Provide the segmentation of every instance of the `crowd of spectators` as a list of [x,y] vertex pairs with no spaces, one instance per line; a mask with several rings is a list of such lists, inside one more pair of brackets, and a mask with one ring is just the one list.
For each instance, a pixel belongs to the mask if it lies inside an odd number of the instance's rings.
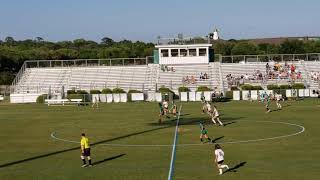
[[194,76],[186,76],[185,78],[184,76],[182,80],[184,84],[195,84],[197,80],[196,80]]
[[175,69],[172,67],[170,67],[166,65],[161,65],[161,70],[164,72],[175,72]]
[[209,77],[207,73],[203,73],[201,72],[199,76],[199,79],[196,79],[195,76],[191,75],[192,76],[186,76],[182,78],[182,82],[185,84],[194,84],[198,81],[204,81],[209,79]]
[[312,80],[316,81],[320,81],[320,72],[316,72],[312,71],[310,74]]
[[282,65],[276,61],[276,63],[272,62],[269,64],[268,62],[266,65],[266,69],[265,73],[260,71],[261,70],[254,70],[253,73],[249,74],[239,75],[241,76],[235,76],[231,74],[226,75],[226,79],[227,81],[229,86],[238,86],[248,82],[257,81],[267,82],[269,80],[288,80],[293,81],[302,79],[302,75],[300,71],[296,72],[296,66],[293,64],[289,65],[286,61],[284,65]]
[[205,80],[209,79],[209,78],[207,73],[204,73],[203,75],[202,71],[199,76],[200,82],[201,80]]

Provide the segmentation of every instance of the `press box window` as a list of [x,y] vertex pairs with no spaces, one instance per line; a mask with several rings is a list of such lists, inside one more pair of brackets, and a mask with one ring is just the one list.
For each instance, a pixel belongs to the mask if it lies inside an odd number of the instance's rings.
[[207,49],[203,48],[200,48],[199,51],[199,56],[206,56],[207,54]]
[[171,52],[171,56],[174,57],[178,57],[178,52],[179,54],[178,49],[172,49]]
[[197,56],[197,54],[196,49],[189,49],[189,56]]
[[161,50],[161,56],[164,57],[169,57],[168,49],[165,49]]
[[186,57],[187,55],[187,49],[180,49],[180,56],[182,57]]

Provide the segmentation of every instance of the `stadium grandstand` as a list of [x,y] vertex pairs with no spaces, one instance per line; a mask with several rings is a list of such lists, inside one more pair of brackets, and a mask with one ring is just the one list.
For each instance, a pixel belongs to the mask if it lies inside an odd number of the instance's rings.
[[[99,59],[77,60],[54,60],[26,61],[23,65],[16,77],[12,85],[11,96],[11,102],[15,103],[24,102],[34,102],[39,95],[44,94],[60,94],[72,89],[89,91],[93,89],[97,90],[101,90],[105,88],[121,88],[127,91],[134,89],[145,93],[157,91],[161,87],[165,86],[177,93],[180,86],[188,87],[191,91],[195,91],[198,86],[206,86],[220,92],[225,92],[233,86],[238,86],[245,83],[249,84],[258,85],[265,88],[270,84],[286,84],[294,82],[300,82],[310,89],[319,89],[319,85],[320,59],[320,54],[284,54],[262,55],[238,56],[226,56],[214,55],[210,44],[171,44],[161,45],[156,46],[153,57],[125,59]],[[296,68],[293,73],[289,72],[292,65]],[[281,67],[281,69],[274,69],[275,65]],[[268,72],[266,65],[271,68]]]

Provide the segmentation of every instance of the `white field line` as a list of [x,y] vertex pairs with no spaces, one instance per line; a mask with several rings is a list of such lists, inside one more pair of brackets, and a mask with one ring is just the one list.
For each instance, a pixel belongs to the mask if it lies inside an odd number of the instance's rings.
[[176,150],[176,144],[178,136],[178,130],[180,117],[182,106],[181,104],[179,110],[178,114],[178,118],[177,119],[175,131],[174,138],[172,146],[172,150],[171,157],[170,166],[168,176],[168,180],[171,180],[173,176],[174,169],[174,165]]
[[[219,144],[231,144],[242,143],[259,142],[263,141],[272,140],[290,137],[298,135],[304,132],[305,131],[305,127],[302,126],[297,124],[283,122],[267,121],[249,121],[252,122],[256,122],[280,124],[283,124],[291,126],[299,127],[300,129],[299,131],[294,133],[285,135],[267,138],[256,139],[248,140],[231,141],[219,142]],[[122,147],[170,147],[173,145],[165,144],[117,144],[105,143],[103,143],[98,145],[102,145],[107,146]],[[70,143],[79,144],[79,143],[80,142],[71,140],[60,138],[56,136],[56,132],[52,132],[50,137],[56,140]],[[203,144],[198,143],[194,144],[176,144],[176,146],[198,146],[209,145],[213,143],[211,143]],[[240,120],[243,121],[247,121],[245,120]]]

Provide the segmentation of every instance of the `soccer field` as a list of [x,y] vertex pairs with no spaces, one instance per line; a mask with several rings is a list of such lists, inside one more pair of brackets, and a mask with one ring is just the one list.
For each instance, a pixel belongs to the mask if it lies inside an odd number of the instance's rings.
[[[128,103],[124,104],[100,104],[99,110],[88,107],[61,106],[49,107],[42,105],[32,104],[22,105],[0,104],[0,135],[1,139],[0,148],[0,180],[13,179],[75,179],[79,180],[98,179],[167,179],[169,172],[176,126],[176,118],[167,119],[162,125],[157,124],[159,110],[157,103]],[[181,103],[182,109],[177,134],[176,149],[173,158],[173,179],[224,179],[228,180],[267,179],[295,180],[310,179],[318,179],[320,175],[319,155],[320,143],[320,106],[316,99],[307,99],[303,101],[288,101],[283,104],[283,110],[266,114],[263,105],[257,102],[240,102],[216,103],[221,115],[221,120],[227,125],[223,127],[214,126],[207,116],[201,113],[201,103]],[[216,143],[220,143],[225,153],[225,161],[231,169],[220,177],[214,161],[214,146],[209,143],[201,144],[199,138],[200,131],[198,122],[203,122],[208,130],[208,134]],[[81,132],[85,132],[90,140],[94,167],[81,168],[79,141]],[[273,101],[271,109],[276,109]]]

